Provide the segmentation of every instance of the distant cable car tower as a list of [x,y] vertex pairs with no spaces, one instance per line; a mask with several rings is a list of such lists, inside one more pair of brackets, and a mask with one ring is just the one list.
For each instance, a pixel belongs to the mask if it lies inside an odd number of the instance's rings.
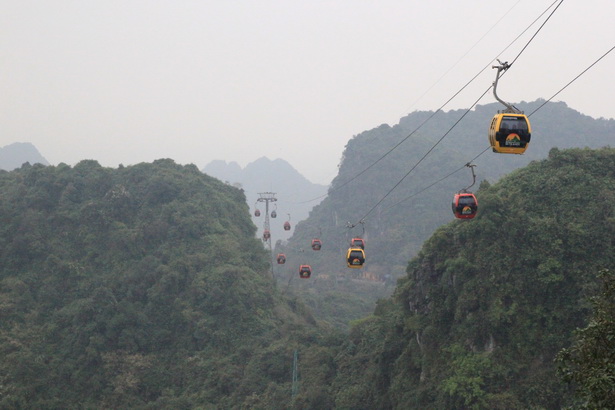
[[270,224],[269,217],[270,219],[269,204],[271,202],[276,202],[278,198],[275,198],[276,193],[270,192],[265,192],[261,193],[258,193],[259,197],[256,202],[265,202],[265,216],[264,225],[263,230],[264,228],[263,242],[267,242],[271,245],[270,240],[271,242],[270,233]]

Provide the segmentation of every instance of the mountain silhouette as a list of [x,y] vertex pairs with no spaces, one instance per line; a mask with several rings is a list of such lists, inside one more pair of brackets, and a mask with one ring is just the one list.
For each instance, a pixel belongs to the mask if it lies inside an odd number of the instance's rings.
[[0,148],[0,169],[10,171],[20,167],[25,163],[33,164],[38,163],[45,165],[49,165],[48,161],[42,156],[34,145],[30,143],[22,143],[18,142]]
[[[244,191],[255,223],[259,229],[259,236],[262,235],[264,222],[265,202],[258,202],[259,193],[269,192],[275,194],[276,202],[269,202],[269,213],[275,210],[276,218],[270,218],[270,228],[273,244],[278,240],[287,240],[292,234],[296,223],[307,218],[312,208],[319,203],[321,199],[316,199],[326,194],[327,186],[313,183],[302,175],[286,161],[282,159],[271,160],[266,157],[261,157],[242,168],[235,162],[228,162],[221,160],[215,160],[206,165],[201,171],[205,173],[233,185],[240,186]],[[291,224],[291,230],[285,231],[282,224],[288,220]],[[257,208],[261,213],[260,218],[253,215]],[[313,199],[316,201],[306,202]]]

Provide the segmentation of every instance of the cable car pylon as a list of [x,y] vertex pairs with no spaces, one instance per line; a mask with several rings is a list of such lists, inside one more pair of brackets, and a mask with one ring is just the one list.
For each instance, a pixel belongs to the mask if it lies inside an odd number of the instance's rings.
[[270,215],[269,210],[269,203],[271,202],[273,203],[277,201],[277,198],[275,198],[276,193],[270,192],[261,192],[263,193],[258,193],[259,197],[256,202],[265,202],[265,218],[263,228],[264,229],[263,234],[263,241],[269,243],[271,246],[270,220],[269,222]]

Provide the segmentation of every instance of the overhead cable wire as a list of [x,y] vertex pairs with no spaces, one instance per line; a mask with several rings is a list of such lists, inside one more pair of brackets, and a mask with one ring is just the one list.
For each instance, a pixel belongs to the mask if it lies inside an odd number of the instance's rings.
[[[542,29],[557,10],[560,7],[564,0],[560,0],[559,4],[558,4],[550,14],[545,20],[534,34],[518,54],[509,65],[509,67],[513,65],[520,56],[534,39]],[[550,8],[555,2],[549,7]]]
[[[464,113],[452,126],[415,164],[380,200],[358,221],[364,224],[364,220],[406,179],[416,168],[440,143],[459,123],[473,108],[493,86],[493,83]],[[564,0],[560,0],[559,4],[555,8],[522,49],[517,55],[513,61],[513,63],[517,60],[535,38],[537,34],[538,34],[553,15],[557,8],[562,4]],[[356,224],[349,224],[349,226],[356,226]],[[509,64],[509,68],[513,64]]]
[[[496,58],[494,58],[456,92],[445,102],[403,139],[368,166],[360,172],[345,182],[333,189],[330,189],[327,193],[308,200],[295,203],[298,204],[302,204],[311,202],[325,197],[331,193],[339,190],[355,180],[372,168],[417,132],[429,121],[464,90],[481,74],[491,65]],[[496,55],[498,56],[505,52],[509,48],[522,36],[558,1],[563,2],[563,0],[555,0],[514,39],[501,51]],[[521,53],[518,54],[514,61],[518,58]],[[522,51],[528,46],[526,45]],[[540,28],[545,25],[543,24]]]
[[[405,198],[385,209],[385,211],[390,209],[416,196],[460,171],[468,164],[472,163],[491,148],[491,146],[489,146],[479,154],[462,166],[427,186],[419,191]],[[545,101],[527,116],[530,117],[542,108],[560,93],[573,83],[594,66],[615,49],[615,45],[606,52],[582,71],[551,97]]]
[[552,96],[541,104],[540,106],[533,111],[527,116],[529,117],[535,113],[559,94],[584,74],[596,64],[614,50],[615,46],[613,46],[605,53],[585,69],[572,80],[563,87]]
[[522,0],[518,0],[509,10],[488,29],[483,35],[453,64],[422,94],[411,104],[409,109],[405,112],[411,111],[422,98],[426,95],[437,85],[441,82],[443,78],[447,76],[472,50],[498,25]]
[[451,172],[445,176],[430,184],[413,194],[401,200],[387,208],[382,211],[386,211],[397,206],[406,201],[414,197],[419,195],[434,186],[450,177],[465,168],[483,154],[489,150],[491,147],[490,145],[479,154],[465,164],[455,170]]
[[364,222],[365,219],[406,179],[418,166],[440,143],[459,123],[472,109],[489,91],[493,87],[491,86],[482,93],[482,94],[464,113],[449,129],[415,164],[380,200],[360,219],[360,223]]

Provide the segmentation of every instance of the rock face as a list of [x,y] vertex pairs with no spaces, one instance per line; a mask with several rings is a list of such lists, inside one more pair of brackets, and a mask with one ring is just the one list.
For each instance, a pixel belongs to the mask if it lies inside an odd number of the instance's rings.
[[0,169],[9,171],[21,167],[21,165],[27,162],[31,164],[39,163],[45,165],[49,165],[48,161],[42,156],[34,145],[30,143],[14,143],[0,148]]

